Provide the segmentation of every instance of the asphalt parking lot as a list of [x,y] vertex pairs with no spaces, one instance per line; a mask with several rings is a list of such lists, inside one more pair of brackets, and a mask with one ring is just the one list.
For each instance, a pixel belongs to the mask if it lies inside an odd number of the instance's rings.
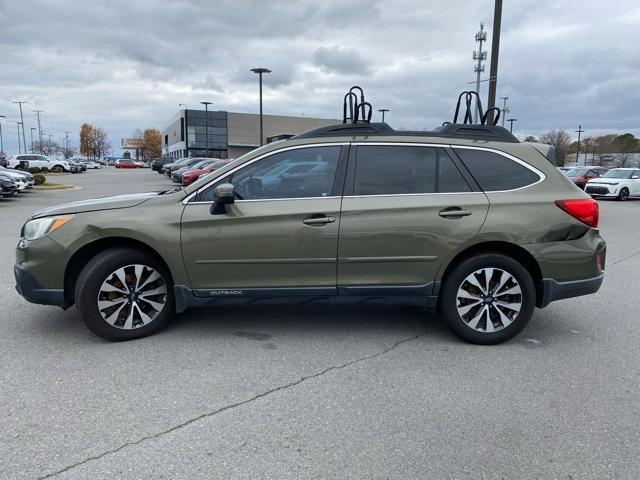
[[0,478],[250,478],[299,479],[303,478],[572,479],[640,478],[640,463],[640,201],[601,201],[601,231],[608,244],[606,280],[599,294],[555,303],[537,313],[522,335],[505,344],[486,348],[463,343],[437,320],[415,307],[229,307],[184,312],[167,329],[152,337],[125,343],[109,343],[91,334],[76,311],[28,304],[15,292],[12,268],[20,226],[33,211],[49,205],[98,196],[163,188],[171,182],[150,170],[121,171],[110,168],[64,178],[82,189],[19,194],[21,198],[0,200],[1,239],[0,274]]

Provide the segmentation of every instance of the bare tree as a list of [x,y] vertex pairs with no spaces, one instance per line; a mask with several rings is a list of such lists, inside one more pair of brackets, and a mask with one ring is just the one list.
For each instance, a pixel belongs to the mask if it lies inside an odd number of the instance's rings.
[[553,130],[544,134],[540,138],[540,142],[551,145],[555,148],[556,157],[558,165],[562,166],[565,162],[565,158],[571,144],[571,139],[566,130],[559,129],[561,130]]

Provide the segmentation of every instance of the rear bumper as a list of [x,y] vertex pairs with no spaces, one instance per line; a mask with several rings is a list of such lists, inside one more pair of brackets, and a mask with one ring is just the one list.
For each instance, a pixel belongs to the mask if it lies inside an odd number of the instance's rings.
[[552,279],[543,279],[543,295],[539,306],[542,308],[554,301],[569,298],[596,293],[599,289],[604,279],[604,272],[601,275],[588,279],[573,281],[558,282]]
[[33,275],[21,264],[14,265],[14,274],[16,281],[16,291],[26,300],[31,303],[50,305],[54,305],[62,307],[67,307],[64,297],[64,289],[43,289]]

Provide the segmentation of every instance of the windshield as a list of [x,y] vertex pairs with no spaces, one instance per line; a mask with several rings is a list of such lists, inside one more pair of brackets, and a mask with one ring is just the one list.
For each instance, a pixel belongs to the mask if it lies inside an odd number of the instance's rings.
[[578,177],[586,175],[589,170],[588,168],[574,168],[565,172],[565,174],[569,177]]
[[602,175],[602,178],[616,178],[625,179],[630,178],[633,171],[631,170],[619,170],[613,169],[615,170],[610,170],[606,172],[606,173]]

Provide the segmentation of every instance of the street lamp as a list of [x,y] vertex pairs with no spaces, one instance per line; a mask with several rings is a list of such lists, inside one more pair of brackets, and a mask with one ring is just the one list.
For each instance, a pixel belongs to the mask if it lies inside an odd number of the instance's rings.
[[[0,122],[0,153],[4,153],[3,142],[2,135],[1,120]],[[6,118],[6,116],[4,115],[0,115],[0,119],[2,118]]]
[[382,109],[377,110],[382,113],[382,123],[386,122],[385,121],[385,112],[389,112],[391,110],[387,109],[384,108]]
[[31,153],[34,153],[33,133],[36,128],[34,127],[30,127],[31,145]]
[[512,134],[513,130],[513,123],[517,121],[518,121],[518,119],[512,118],[511,119],[507,119],[508,122],[510,122],[510,131]]
[[260,146],[262,146],[264,142],[263,127],[263,113],[262,90],[262,78],[263,74],[268,73],[272,71],[266,68],[260,67],[251,69],[251,71],[259,75],[259,98],[260,120]]
[[10,123],[16,123],[18,135],[18,152],[19,154],[23,152],[21,150],[20,133],[20,126],[21,122],[17,121],[10,121]]
[[206,150],[206,155],[204,156],[208,157],[209,155],[209,143],[208,122],[208,105],[212,104],[212,102],[204,101],[199,102],[204,105],[205,105],[205,128]]
[[[577,147],[576,152],[576,166],[580,165],[579,164],[580,144],[581,139],[581,135],[584,131],[581,126],[580,124],[579,127],[575,132],[578,133]],[[585,157],[585,166],[586,164],[586,155]]]

